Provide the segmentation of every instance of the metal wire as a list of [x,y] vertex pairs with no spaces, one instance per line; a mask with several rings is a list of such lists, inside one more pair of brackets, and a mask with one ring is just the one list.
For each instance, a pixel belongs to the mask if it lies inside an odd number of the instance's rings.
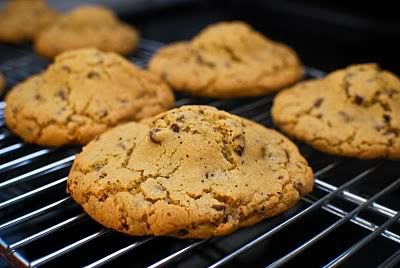
[[[320,208],[327,202],[333,198],[339,193],[343,190],[352,185],[357,183],[364,178],[369,174],[375,170],[376,170],[377,166],[375,166],[363,172],[357,176],[353,178],[346,183],[339,187],[334,191],[320,199],[312,205],[277,226],[236,250],[223,258],[209,267],[211,268],[215,267],[219,267],[241,254],[280,231],[289,225],[300,219],[302,217]],[[321,175],[320,171],[318,175]]]
[[[379,165],[370,167],[339,187],[334,186],[324,181],[320,176],[340,166],[342,162],[336,160],[329,163],[315,173],[315,186],[328,194],[314,202],[308,196],[302,199],[311,204],[310,206],[252,240],[247,242],[209,267],[218,267],[227,263],[264,240],[281,231],[286,227],[312,212],[321,209],[329,212],[341,218],[337,222],[351,222],[371,231],[370,234],[344,252],[328,265],[335,266],[354,254],[363,246],[373,240],[376,236],[381,235],[393,241],[399,242],[399,235],[385,229],[398,219],[398,212],[374,202],[375,199],[367,199],[353,193],[346,189],[357,183],[377,169]],[[56,232],[60,232],[72,224],[79,224],[80,220],[88,219],[85,214],[74,214],[77,215],[52,225],[43,230],[28,236],[8,245],[0,238],[0,250],[8,249],[4,254],[15,262],[25,266],[37,266],[45,264],[89,243],[93,243],[104,235],[113,232],[105,229],[94,232],[55,251],[31,261],[19,254],[19,250],[30,244]],[[41,158],[60,153],[63,149],[52,149],[36,148],[33,152],[31,147],[16,139],[10,132],[3,128],[0,132],[0,141],[3,147],[0,151],[0,157],[5,156],[13,158],[13,152],[21,156],[0,165],[0,175],[21,166],[36,163]],[[271,106],[273,96],[267,96],[254,99],[240,101],[232,100],[201,100],[191,97],[180,98],[176,101],[177,106],[198,103],[200,102],[227,110],[232,113],[240,115],[252,114],[251,118],[256,121],[271,124],[270,114],[265,107]],[[0,65],[0,70],[7,73],[7,77],[13,85],[35,72],[39,71],[48,63],[30,54],[18,60],[13,60]],[[32,170],[28,172],[0,182],[0,190],[6,189],[35,180],[45,174],[57,171],[70,165],[75,156],[70,155],[51,163]],[[60,209],[67,206],[77,205],[67,196],[51,202],[17,217],[0,224],[0,231],[12,228],[37,217]],[[375,213],[391,218],[384,224],[379,226],[358,216],[353,211],[349,213],[329,203],[335,196],[359,205],[358,208],[367,208]],[[0,204],[0,210],[8,209],[17,204],[26,204],[27,199],[64,184],[68,178],[64,177],[7,199]],[[151,241],[155,237],[150,237],[130,244],[102,257],[86,267],[97,267],[109,262]],[[206,246],[207,239],[192,243],[161,259],[155,261],[148,267],[158,267],[168,265],[194,250],[202,245]],[[140,65],[144,66],[152,55],[162,44],[148,40],[143,40],[139,46],[139,54],[133,57]],[[381,267],[391,267],[400,260],[400,249],[383,263]],[[322,77],[325,73],[313,68],[306,68],[307,76]],[[304,250],[311,245],[306,243],[299,249],[292,251],[284,263]],[[0,128],[3,124],[5,102],[0,102]],[[313,238],[313,244],[328,233]],[[390,191],[390,187],[397,186],[397,184],[392,184],[384,188]],[[26,66],[36,66],[28,70]],[[29,150],[29,153],[21,154]]]
[[400,218],[400,212],[398,212],[395,216],[387,221],[377,229],[355,244],[340,255],[332,261],[325,266],[326,267],[336,267],[338,266],[351,256],[353,255],[368,243],[374,239],[378,236],[386,229]]
[[[394,182],[380,191],[370,198],[364,203],[353,210],[344,217],[339,220],[315,236],[311,239],[304,243],[299,247],[277,260],[268,266],[266,267],[277,267],[281,266],[286,263],[318,241],[329,234],[336,229],[348,221],[362,210],[369,206],[369,205],[382,196],[394,190],[398,186],[400,185],[400,178]],[[374,233],[377,231],[373,232]]]
[[400,249],[399,249],[391,256],[387,259],[381,264],[377,267],[380,268],[389,268],[396,267],[397,265],[400,261]]

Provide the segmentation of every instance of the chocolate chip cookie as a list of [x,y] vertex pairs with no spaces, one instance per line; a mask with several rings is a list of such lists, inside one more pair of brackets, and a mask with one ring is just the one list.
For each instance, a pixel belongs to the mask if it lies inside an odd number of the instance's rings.
[[239,228],[252,225],[266,218],[282,213],[291,207],[305,194],[313,189],[313,174],[305,159],[301,156],[296,146],[280,133],[239,117],[208,106],[183,106],[158,115],[144,123],[128,123],[108,131],[89,143],[77,157],[70,172],[67,185],[68,191],[76,202],[80,204],[89,215],[104,226],[132,235],[163,235],[184,238],[204,238],[229,234]]
[[139,38],[139,34],[135,28],[118,20],[118,19],[110,9],[99,6],[81,6],[58,19],[55,23],[40,34],[35,43],[35,49],[38,54],[49,58],[53,58],[58,54],[67,50],[88,47],[94,47],[104,51],[110,51],[125,55],[131,52],[136,48]]
[[400,80],[396,75],[381,69],[377,64],[361,64],[352,66],[333,72],[323,79],[307,81],[280,92],[274,101],[272,112],[274,123],[285,132],[298,139],[310,144],[317,149],[327,153],[364,159],[379,158],[400,159]]
[[55,62],[42,73],[32,77],[14,87],[6,97],[5,121],[8,127],[16,134],[27,142],[51,146],[58,146],[66,144],[85,144],[102,132],[123,122],[138,120],[158,114],[174,106],[174,97],[169,87],[153,74],[140,69],[117,54],[102,52],[96,49],[80,49],[66,52],[56,57]]
[[273,41],[262,35],[243,22],[223,22],[209,26],[189,42],[180,42],[163,47],[152,59],[149,65],[149,69],[161,77],[177,91],[182,91],[201,96],[224,98],[264,95],[278,90],[295,82],[301,78],[303,74],[302,64],[293,50],[284,44]]
[[42,30],[50,25],[58,16],[57,12],[48,7],[45,1],[41,0],[15,0],[11,1],[8,1],[7,5],[4,9],[0,11],[0,42],[18,43],[28,41],[33,41]]

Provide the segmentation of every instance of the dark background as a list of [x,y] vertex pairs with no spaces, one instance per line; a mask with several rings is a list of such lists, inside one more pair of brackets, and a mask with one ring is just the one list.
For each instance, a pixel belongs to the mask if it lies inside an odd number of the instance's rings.
[[[217,1],[195,0],[122,0],[118,1],[108,0],[72,1],[49,0],[50,5],[58,9],[67,10],[83,3],[100,3],[112,7],[120,16],[124,20],[134,24],[139,28],[143,37],[164,42],[170,42],[185,39],[189,39],[207,25],[211,23],[223,20],[243,20],[273,39],[287,43],[297,51],[305,64],[327,71],[337,69],[353,63],[372,62],[378,62],[385,68],[400,74],[399,54],[400,42],[400,15],[395,1],[352,1],[280,0],[261,1],[253,0],[221,0]],[[0,5],[6,1],[0,0]],[[5,56],[0,55],[0,61]],[[7,58],[11,55],[7,52]]]
[[137,25],[145,37],[165,42],[169,42],[183,39],[189,39],[205,26],[210,23],[223,20],[243,20],[273,39],[287,43],[297,51],[305,64],[329,71],[354,63],[371,62],[378,62],[384,67],[398,74],[400,73],[399,55],[400,41],[400,17],[394,0],[393,4],[383,1],[359,4],[349,1],[298,1],[292,0],[280,1],[232,0],[230,1],[195,1],[155,12],[147,12],[133,16],[127,15],[123,17]]

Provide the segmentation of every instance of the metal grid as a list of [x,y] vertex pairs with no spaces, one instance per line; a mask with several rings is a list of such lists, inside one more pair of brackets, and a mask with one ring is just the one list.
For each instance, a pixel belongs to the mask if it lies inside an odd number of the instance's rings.
[[[400,259],[399,211],[391,209],[399,205],[398,187],[400,183],[400,167],[398,163],[384,160],[362,161],[329,156],[319,153],[301,143],[297,143],[315,172],[315,191],[304,197],[298,205],[288,212],[225,237],[202,240],[184,240],[156,237],[130,237],[105,229],[90,219],[71,199],[65,192],[66,177],[75,155],[80,149],[76,147],[46,148],[26,144],[12,134],[4,127],[3,112],[5,104],[0,102],[0,254],[12,264],[20,266],[64,265],[71,262],[76,266],[97,267],[107,264],[112,265],[128,262],[138,267],[183,266],[189,264],[202,267],[236,266],[245,263],[252,263],[256,266],[271,267],[304,262],[327,267],[364,262],[364,267],[371,266],[393,267]],[[188,104],[208,104],[251,119],[269,127],[273,127],[269,111],[273,96],[235,100],[215,100],[177,95],[177,106]],[[7,76],[7,85],[11,86],[44,68],[49,63],[28,52],[23,57],[0,64],[0,70]],[[130,59],[143,67],[162,44],[143,39],[136,54]],[[320,77],[324,73],[312,68],[307,68],[307,77]],[[338,248],[330,247],[335,238],[350,241],[340,242]],[[371,262],[367,262],[369,255],[362,254],[366,249],[375,254]],[[280,245],[281,249],[270,252],[273,247]],[[291,239],[283,243],[285,236]]]

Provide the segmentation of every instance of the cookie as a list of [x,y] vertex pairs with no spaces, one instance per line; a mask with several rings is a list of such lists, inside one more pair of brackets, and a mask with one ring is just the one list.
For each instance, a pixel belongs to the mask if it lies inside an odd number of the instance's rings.
[[307,81],[294,86],[279,93],[274,101],[272,112],[274,123],[281,129],[288,134],[311,145],[317,149],[330,154],[366,159],[379,158],[400,159],[400,79],[392,73],[381,69],[375,64],[361,64],[352,66],[333,72],[323,79]]
[[257,32],[248,25],[242,22],[222,22],[210,26],[201,32],[189,42],[180,42],[169,45],[159,50],[149,63],[150,71],[160,76],[172,87],[178,91],[183,91],[194,95],[223,98],[264,95],[278,90],[295,82],[303,76],[303,68],[295,52],[286,45],[271,40]]
[[75,201],[80,204],[92,218],[109,228],[132,235],[161,235],[183,238],[204,238],[229,234],[239,228],[252,225],[266,218],[282,213],[291,207],[305,194],[313,189],[313,174],[305,159],[301,156],[296,146],[281,134],[250,121],[208,106],[182,106],[182,107],[165,112],[144,123],[129,123],[110,130],[88,144],[77,157],[69,174],[67,189]]
[[0,42],[19,43],[27,41],[33,41],[42,30],[50,25],[58,16],[57,12],[48,7],[45,1],[39,0],[14,0],[8,2],[7,6],[2,10],[0,12]]
[[139,37],[138,33],[135,28],[118,20],[111,10],[107,8],[99,6],[82,6],[64,15],[51,26],[41,33],[34,44],[36,53],[49,58],[53,58],[60,53],[72,49],[94,47],[104,51],[114,52],[125,55],[133,51],[136,47],[138,43]]
[[140,69],[117,54],[102,52],[96,49],[80,49],[66,52],[56,57],[55,62],[42,73],[32,77],[14,87],[6,97],[5,117],[7,126],[16,134],[27,142],[50,146],[60,146],[66,144],[85,144],[102,132],[121,123],[133,120],[137,121],[147,117],[153,116],[174,106],[174,98],[172,92],[167,85],[151,73]]

